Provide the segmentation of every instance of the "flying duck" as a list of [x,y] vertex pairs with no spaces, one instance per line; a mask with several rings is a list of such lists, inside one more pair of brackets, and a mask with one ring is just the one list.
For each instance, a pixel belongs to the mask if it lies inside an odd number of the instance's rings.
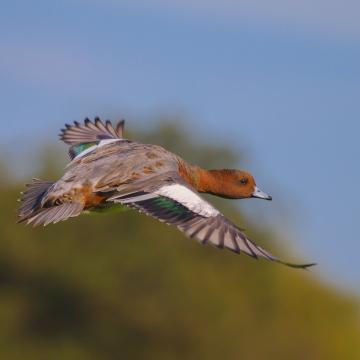
[[189,238],[193,238],[204,244],[210,244],[218,248],[225,248],[237,253],[243,252],[255,258],[263,258],[297,268],[306,268],[315,264],[294,264],[282,261],[254,243],[244,232],[207,201],[202,198],[198,193],[207,193],[230,199],[257,198],[271,200],[271,197],[258,188],[252,175],[244,170],[225,169],[217,170],[207,170],[187,162],[179,156],[157,145],[143,144],[124,138],[124,119],[113,126],[109,119],[105,122],[96,117],[94,121],[87,119],[82,123],[75,122],[61,130],[60,139],[70,146],[69,153],[71,160],[63,176],[55,182],[33,179],[21,196],[21,203],[18,213],[18,222],[25,222],[34,226],[56,223],[79,215],[85,211],[94,211],[121,205],[135,209],[170,225],[174,225]]

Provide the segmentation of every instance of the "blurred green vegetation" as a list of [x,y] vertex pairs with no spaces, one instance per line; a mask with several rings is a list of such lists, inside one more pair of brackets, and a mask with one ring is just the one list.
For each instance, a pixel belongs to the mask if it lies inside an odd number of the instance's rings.
[[[256,261],[244,255],[237,255],[198,244],[185,238],[175,229],[133,211],[117,214],[90,216],[84,215],[60,224],[35,229],[15,224],[16,200],[21,187],[6,175],[8,166],[5,161],[1,161],[0,194],[0,359],[7,359],[271,359],[360,359],[360,344],[359,309],[356,300],[325,285],[310,271],[295,270],[264,261]],[[173,125],[163,124],[150,133],[136,137],[144,141],[162,144],[191,161],[210,167],[231,167],[239,160],[231,151],[211,145],[196,144],[190,135]],[[279,255],[271,229],[248,230],[264,246]],[[239,224],[251,223],[227,202],[216,201],[227,214]],[[60,175],[61,167],[53,169],[58,160],[50,158],[47,150],[41,174]]]

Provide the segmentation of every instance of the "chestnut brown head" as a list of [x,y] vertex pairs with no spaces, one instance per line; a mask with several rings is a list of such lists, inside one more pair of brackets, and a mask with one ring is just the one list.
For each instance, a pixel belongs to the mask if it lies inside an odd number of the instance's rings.
[[208,179],[204,179],[207,185],[203,191],[227,198],[239,199],[246,198],[259,198],[267,200],[271,200],[272,198],[257,187],[253,176],[249,173],[243,170],[223,169],[225,170],[212,170],[208,171]]

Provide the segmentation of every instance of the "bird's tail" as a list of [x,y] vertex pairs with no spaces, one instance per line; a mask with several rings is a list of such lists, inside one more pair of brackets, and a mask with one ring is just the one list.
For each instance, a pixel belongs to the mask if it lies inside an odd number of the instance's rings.
[[66,202],[43,207],[43,199],[48,194],[50,187],[55,183],[37,179],[33,179],[32,182],[26,185],[27,189],[21,194],[21,198],[19,200],[21,204],[18,211],[18,222],[26,222],[34,226],[41,225],[47,225],[50,223],[54,223],[79,215],[83,209],[83,204],[79,202]]

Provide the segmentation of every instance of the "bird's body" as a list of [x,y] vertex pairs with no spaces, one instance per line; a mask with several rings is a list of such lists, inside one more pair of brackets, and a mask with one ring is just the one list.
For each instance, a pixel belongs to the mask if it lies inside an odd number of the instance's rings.
[[96,207],[108,198],[115,193],[119,192],[121,188],[128,190],[131,188],[141,188],[143,183],[150,184],[152,179],[167,173],[178,171],[178,160],[176,156],[162,148],[158,146],[141,144],[124,140],[118,140],[118,141],[103,145],[86,154],[75,159],[71,162],[66,173],[54,185],[50,194],[51,198],[48,200],[61,200],[68,197],[72,198],[76,197],[83,203],[85,209]]
[[[71,146],[69,153],[72,159],[64,175],[57,181],[53,183],[34,179],[22,196],[22,204],[19,211],[19,221],[37,225],[55,223],[78,215],[82,212],[102,209],[122,205],[137,209],[162,221],[175,226],[189,237],[195,238],[202,243],[209,243],[220,248],[227,248],[238,253],[242,251],[254,257],[263,257],[273,261],[282,262],[255,244],[237,227],[208,202],[201,198],[198,193],[205,192],[228,198],[240,198],[257,197],[270,200],[271,198],[256,187],[254,179],[249,173],[239,170],[206,170],[188,163],[180,157],[159,146],[134,142],[123,138],[124,122],[120,122],[115,129],[108,120],[105,124],[97,118],[94,123],[86,119],[84,124],[67,125],[66,129],[62,130],[61,138]],[[285,263],[290,266],[305,267],[312,264],[296,265]]]

